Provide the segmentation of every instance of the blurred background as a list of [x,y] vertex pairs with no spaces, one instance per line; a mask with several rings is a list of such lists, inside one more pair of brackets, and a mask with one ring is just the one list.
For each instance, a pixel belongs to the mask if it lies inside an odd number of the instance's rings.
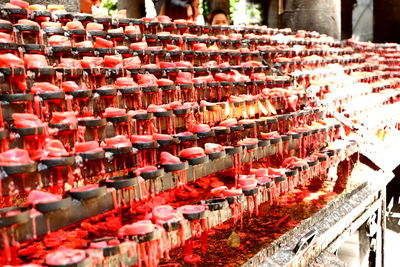
[[[284,28],[289,27],[295,30],[301,29],[308,30],[313,30],[330,35],[338,39],[345,39],[352,38],[358,41],[391,42],[400,42],[400,27],[396,27],[400,21],[400,1],[396,0],[199,0],[194,4],[198,4],[199,14],[199,22],[203,21],[207,23],[213,10],[222,10],[228,15],[230,24],[236,25],[245,24],[260,24],[275,28]],[[142,9],[146,0],[103,0],[102,5],[111,11],[117,8],[128,10],[128,16],[135,17],[142,17],[146,14],[138,11]],[[164,0],[153,0],[157,10],[162,5]]]
[[[117,10],[126,9],[128,17],[138,18],[145,17],[154,17],[158,15],[171,15],[166,12],[169,7],[175,10],[179,10],[183,7],[190,6],[188,12],[198,24],[212,24],[210,18],[214,11],[223,12],[228,20],[229,25],[248,25],[252,24],[267,25],[273,28],[290,28],[294,30],[300,29],[320,32],[334,37],[338,39],[347,39],[352,38],[357,41],[371,41],[380,43],[389,42],[400,43],[400,0],[71,0],[66,2],[62,0],[28,0],[32,4],[37,4],[57,3],[65,5],[68,11],[80,11],[86,13],[91,13],[91,8],[101,9],[111,15]],[[187,19],[186,12],[179,12],[184,15],[181,19]],[[5,3],[9,0],[0,0],[0,3]]]

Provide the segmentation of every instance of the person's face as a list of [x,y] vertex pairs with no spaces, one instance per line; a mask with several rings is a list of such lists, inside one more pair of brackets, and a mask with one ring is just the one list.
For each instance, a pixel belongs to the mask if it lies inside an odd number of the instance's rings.
[[193,0],[192,4],[193,6],[193,18],[196,18],[199,14],[199,0]]
[[91,14],[92,12],[92,6],[94,6],[99,7],[100,5],[101,0],[80,0],[80,10],[82,13],[86,13]]
[[189,5],[187,8],[187,20],[189,21],[193,21],[194,19],[194,13],[192,8],[193,7]]
[[214,25],[215,25],[219,26],[228,25],[228,21],[226,16],[224,14],[220,13],[214,16],[211,24]]

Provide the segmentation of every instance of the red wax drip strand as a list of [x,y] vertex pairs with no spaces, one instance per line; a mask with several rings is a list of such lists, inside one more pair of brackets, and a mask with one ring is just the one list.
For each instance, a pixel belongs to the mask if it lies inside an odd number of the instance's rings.
[[11,258],[12,259],[10,246],[7,232],[7,228],[3,228],[1,229],[3,244],[3,250],[4,254],[0,257],[4,259],[2,259],[2,262],[11,262]]
[[180,171],[175,171],[176,175],[178,176],[177,183],[177,187],[180,188],[181,188],[186,185],[188,181],[187,180],[187,174],[186,170],[178,170]]
[[288,157],[289,157],[289,142],[287,141],[283,141],[283,155],[282,159],[284,159]]
[[255,150],[248,150],[249,156],[249,168],[252,169],[253,167],[253,162],[254,154]]
[[34,209],[33,209],[30,211],[30,215],[32,223],[32,228],[33,238],[36,239],[37,237],[37,232],[36,221],[37,215],[38,217],[41,213],[38,211]]
[[203,255],[205,255],[207,251],[207,244],[209,228],[208,222],[207,218],[202,218],[204,219],[194,220],[190,222],[191,232],[191,238],[185,241],[184,246],[185,262],[191,263],[196,262],[200,259],[201,259],[200,256],[196,255],[193,254],[193,248],[194,238],[200,238],[201,242],[201,251]]
[[238,154],[233,154],[233,166],[235,173],[235,186],[239,185],[238,184],[239,174],[241,170],[241,157],[240,153],[236,153]]
[[156,228],[160,233],[160,238],[150,241],[137,244],[138,249],[137,256],[138,254],[137,261],[138,266],[143,266],[141,265],[152,267],[158,266],[159,261],[164,255],[167,259],[169,256],[169,248],[166,237],[164,229],[160,228]]
[[307,155],[308,142],[309,138],[308,136],[303,136],[301,140],[301,143],[300,158],[305,158]]
[[207,252],[207,248],[208,234],[209,229],[208,222],[207,218],[202,218],[204,219],[200,219],[201,226],[202,230],[201,235],[201,252],[204,256]]
[[242,228],[243,222],[243,206],[242,202],[238,200],[235,198],[233,203],[230,206],[230,207],[232,211],[233,224],[236,225],[239,220],[240,222],[240,228]]
[[249,212],[251,216],[253,215],[258,216],[259,212],[259,206],[260,204],[258,200],[257,194],[255,195],[246,196],[247,203]]
[[138,181],[140,190],[141,199],[144,200],[148,199],[150,195],[146,185],[145,181],[142,177],[138,177]]
[[113,203],[114,209],[116,210],[120,207],[119,202],[117,199],[117,191],[113,188],[108,188],[108,192],[111,192]]
[[156,193],[155,184],[155,182],[152,178],[150,181],[150,188],[149,192],[150,190],[150,195],[151,197],[155,197]]

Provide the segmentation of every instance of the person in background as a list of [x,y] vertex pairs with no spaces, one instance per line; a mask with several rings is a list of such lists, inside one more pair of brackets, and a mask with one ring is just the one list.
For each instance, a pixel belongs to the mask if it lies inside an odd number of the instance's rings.
[[160,15],[165,15],[169,17],[173,20],[179,19],[183,19],[191,21],[196,20],[194,19],[198,16],[199,10],[199,6],[198,8],[199,3],[198,0],[164,0],[163,6],[162,6],[161,10]]
[[211,25],[222,26],[229,25],[229,20],[227,15],[224,11],[220,9],[215,9],[211,14],[209,20],[209,24]]
[[80,0],[80,12],[90,14],[92,13],[92,6],[94,6],[99,7],[100,5],[101,0]]

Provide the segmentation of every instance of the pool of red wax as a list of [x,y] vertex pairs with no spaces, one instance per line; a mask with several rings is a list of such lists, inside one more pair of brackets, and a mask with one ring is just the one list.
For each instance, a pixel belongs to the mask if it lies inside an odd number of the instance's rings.
[[177,83],[175,84],[191,84],[192,82],[192,74],[188,72],[179,72],[175,82]]
[[127,147],[131,147],[132,145],[131,140],[130,142],[129,138],[124,135],[119,135],[109,138],[105,138],[103,147],[108,148],[112,148]]
[[81,61],[82,67],[85,68],[97,68],[102,67],[103,62],[103,58],[101,57],[83,57],[83,59]]
[[230,119],[228,119],[223,121],[218,125],[220,126],[229,127],[234,126],[238,124],[237,120],[234,118]]
[[131,224],[122,226],[118,231],[118,235],[121,239],[125,236],[136,235],[142,235],[153,232],[155,229],[155,225],[149,220],[142,220]]
[[295,157],[289,157],[284,160],[282,164],[283,167],[291,168],[296,167],[307,165],[307,161],[306,159],[302,159]]
[[31,92],[35,94],[50,92],[57,92],[62,90],[57,86],[51,83],[47,82],[36,82],[36,84],[35,82],[31,88]]
[[8,53],[6,54],[0,55],[0,67],[3,68],[24,68],[24,61],[18,57],[12,54]]
[[32,190],[29,194],[27,200],[27,204],[35,205],[41,203],[49,203],[58,201],[62,199],[62,197],[63,196],[37,190]]
[[213,153],[220,152],[224,151],[224,147],[222,145],[213,143],[206,143],[205,145],[204,152],[208,154]]
[[147,112],[151,113],[156,112],[164,112],[168,110],[164,107],[166,106],[162,107],[164,106],[159,106],[152,104],[150,104],[147,109]]
[[128,69],[131,68],[140,68],[141,64],[141,62],[139,58],[139,57],[136,56],[134,57],[125,58],[123,61],[124,67]]
[[29,69],[36,69],[47,68],[49,67],[48,64],[46,57],[44,55],[32,54],[26,54],[25,53],[24,58],[25,67]]
[[178,207],[177,210],[183,214],[191,214],[203,212],[205,209],[205,207],[201,205],[186,205],[184,206]]
[[174,164],[181,163],[181,160],[177,157],[173,155],[168,152],[163,151],[162,153],[161,151],[160,158],[161,164],[164,165]]
[[72,45],[70,39],[66,36],[57,35],[53,35],[48,38],[48,42],[49,46],[70,46]]
[[134,43],[131,43],[130,48],[133,50],[146,50],[148,46],[147,43],[148,42],[138,42]]
[[145,110],[129,110],[127,114],[131,116],[134,116],[140,114],[147,114],[147,111]]
[[64,92],[68,92],[84,90],[89,90],[89,89],[86,84],[83,84],[79,85],[74,81],[66,81],[62,83],[62,88]]
[[15,148],[17,149],[12,149],[2,153],[0,153],[0,166],[16,166],[21,165],[30,164],[34,163],[34,161],[30,159],[28,151],[27,151],[23,149]]
[[173,62],[160,62],[159,64],[160,68],[176,68],[176,64]]
[[157,79],[154,75],[150,74],[138,74],[138,83],[139,85],[144,87],[153,86],[157,86]]
[[107,240],[95,242],[91,242],[90,244],[90,248],[106,248],[112,246],[116,246],[120,244],[121,242],[117,239],[109,239],[111,240]]
[[61,58],[60,63],[58,65],[59,68],[82,68],[81,61],[76,59],[70,58]]
[[197,158],[205,156],[205,153],[203,148],[199,147],[189,147],[191,148],[187,148],[180,151],[179,155],[184,158],[189,159],[193,158]]
[[207,124],[198,124],[194,126],[189,130],[194,133],[205,132],[210,132],[211,130],[210,126]]
[[184,61],[178,61],[180,62],[175,62],[176,66],[176,67],[181,68],[193,68],[193,66],[190,62]]
[[171,221],[178,221],[182,219],[183,219],[183,217],[180,211],[174,209],[172,206],[168,205],[159,205],[161,206],[154,207],[152,211],[151,216],[150,216],[154,223],[162,224]]
[[94,46],[96,48],[112,48],[114,46],[113,42],[100,37],[96,37],[95,43]]
[[250,174],[254,174],[256,177],[260,177],[267,176],[268,174],[268,168],[252,168],[254,169],[250,169]]
[[48,254],[45,259],[45,263],[48,265],[63,265],[75,263],[79,262],[85,259],[86,257],[85,251],[76,249],[63,248],[56,251]]
[[13,123],[16,128],[34,128],[41,127],[43,126],[43,122],[35,115],[27,113],[13,113],[12,115]]
[[137,26],[132,26],[130,25],[125,27],[125,31],[123,31],[127,34],[140,34],[141,32],[140,33],[140,28]]
[[50,138],[46,140],[46,141],[43,149],[39,149],[35,151],[32,157],[32,158],[36,160],[40,160],[48,158],[56,158],[65,157],[69,156],[69,154],[64,147],[64,145],[59,140],[55,139],[50,139]]
[[122,116],[126,115],[126,110],[124,109],[118,108],[108,107],[103,114],[103,117],[113,117]]
[[243,190],[246,190],[254,188],[257,186],[257,181],[255,177],[255,175],[247,175],[244,177],[243,178],[240,174],[238,182],[240,186]]
[[237,142],[239,143],[237,144],[242,145],[249,145],[258,144],[258,139],[256,138],[246,138]]
[[145,143],[154,141],[152,135],[131,135],[131,139],[132,143]]
[[161,86],[172,85],[174,84],[173,81],[172,81],[168,79],[162,78],[163,79],[158,79],[157,82],[158,85]]
[[138,177],[141,173],[150,172],[156,171],[158,170],[156,166],[144,166],[146,167],[139,168],[134,171],[137,176],[138,174]]
[[222,191],[222,196],[224,197],[235,196],[239,196],[243,194],[242,190],[243,189],[239,188],[232,187],[232,188]]
[[71,22],[67,22],[65,28],[68,30],[74,30],[78,29],[83,30],[84,28],[83,24],[79,21],[69,21]]
[[153,135],[153,139],[156,140],[169,140],[173,139],[173,136],[166,134],[160,134],[154,133]]
[[138,85],[134,82],[133,78],[129,77],[120,77],[116,79],[115,83],[114,83],[116,87],[120,88],[129,87],[137,87]]
[[52,112],[52,118],[51,123],[56,124],[68,124],[70,125],[78,123],[75,112]]
[[105,56],[104,57],[104,67],[109,68],[121,68],[122,66],[122,61],[123,59],[121,55],[107,55]]
[[75,153],[79,154],[80,153],[92,153],[102,151],[102,149],[97,141],[87,141],[89,142],[85,142],[77,143],[75,145]]
[[93,43],[90,41],[81,41],[83,42],[78,42],[73,45],[76,47],[82,47],[93,48]]

